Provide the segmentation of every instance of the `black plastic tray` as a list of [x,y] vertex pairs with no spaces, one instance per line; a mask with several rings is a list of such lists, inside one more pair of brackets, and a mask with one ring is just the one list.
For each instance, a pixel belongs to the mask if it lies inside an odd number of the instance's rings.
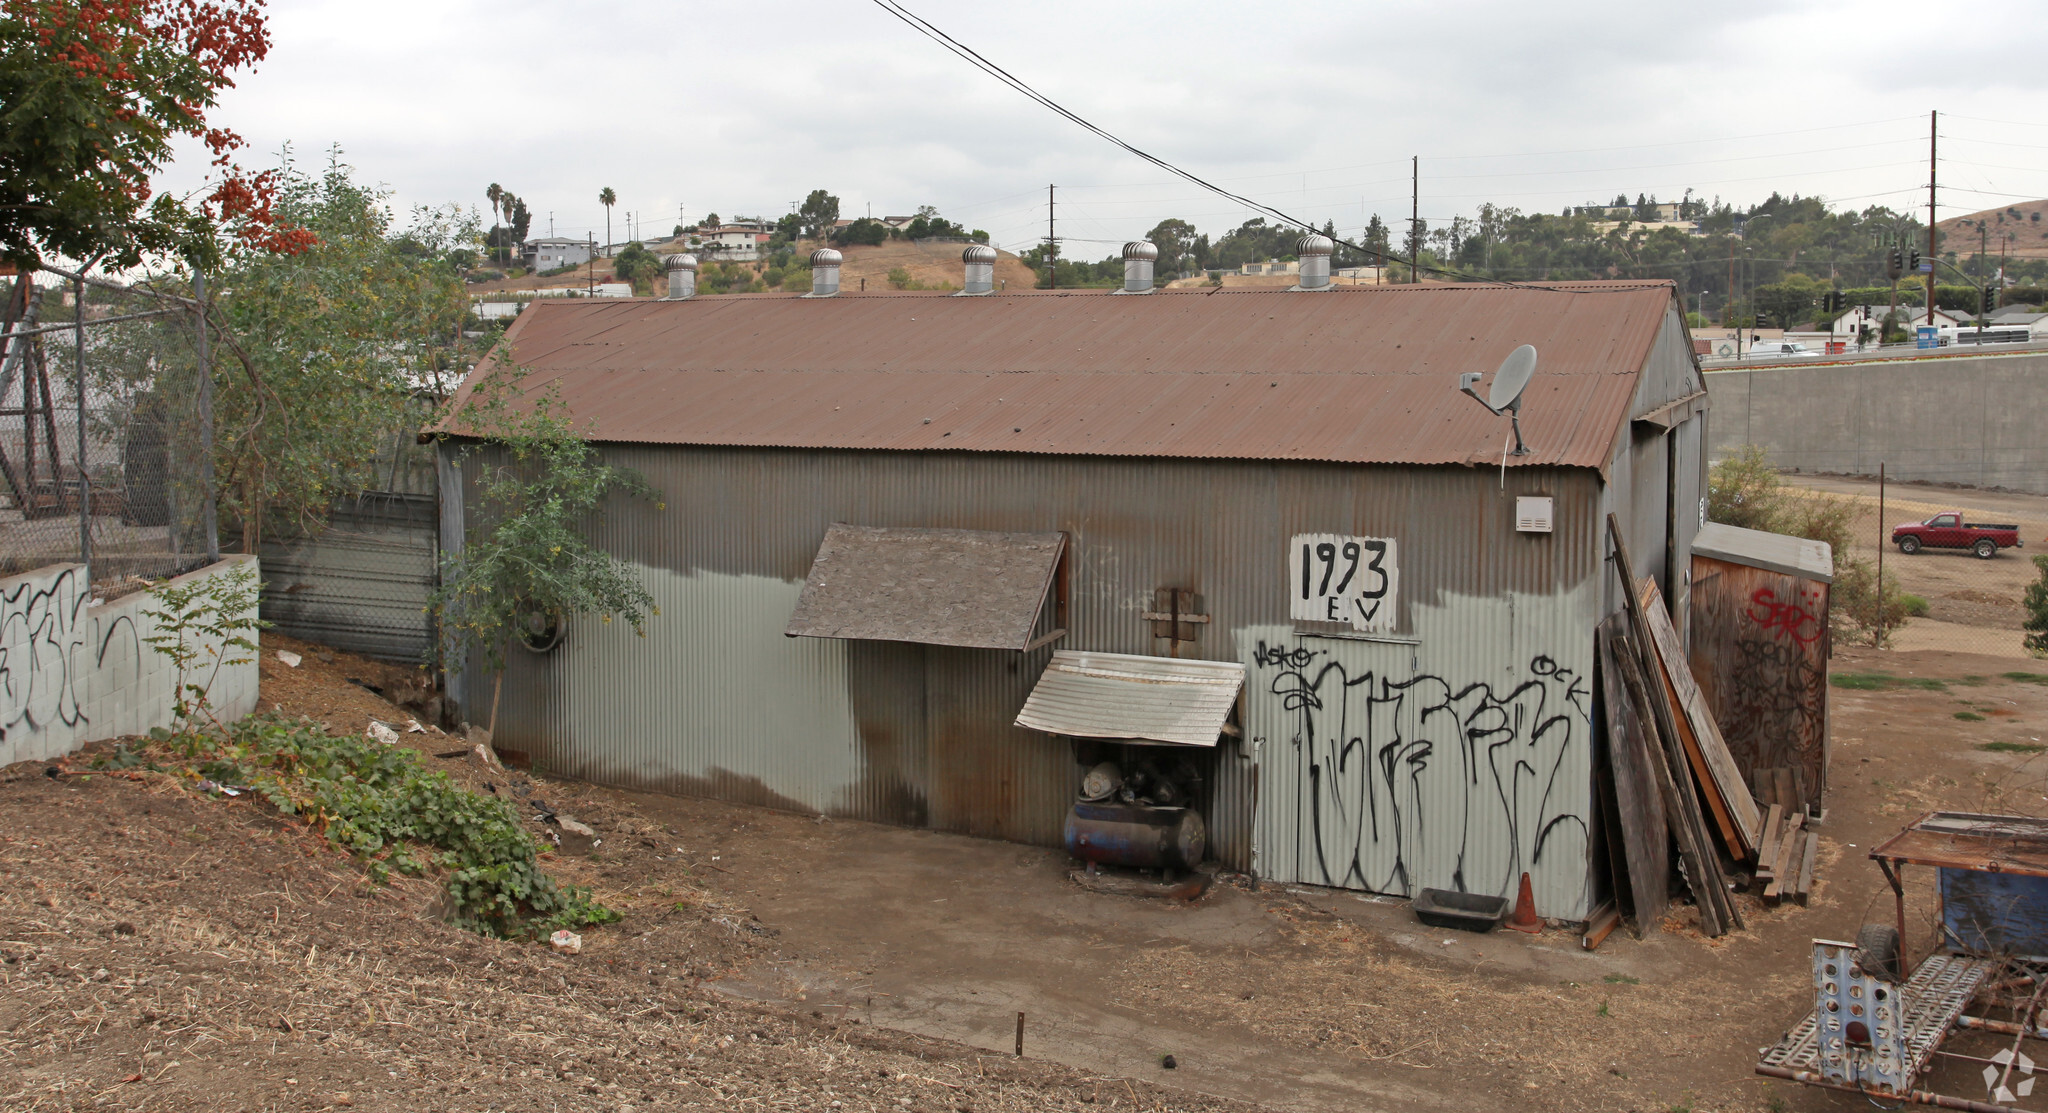
[[1419,920],[1430,926],[1483,933],[1493,931],[1510,911],[1511,901],[1504,897],[1426,888],[1413,899],[1412,907]]

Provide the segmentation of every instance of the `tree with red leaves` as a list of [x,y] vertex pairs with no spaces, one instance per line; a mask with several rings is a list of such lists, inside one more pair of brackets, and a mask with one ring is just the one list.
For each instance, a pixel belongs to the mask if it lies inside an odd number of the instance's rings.
[[[147,256],[174,256],[206,269],[218,266],[226,249],[295,255],[313,244],[313,233],[277,219],[275,172],[248,174],[232,161],[243,139],[207,119],[236,72],[260,63],[271,45],[262,0],[0,0],[6,18],[0,21],[0,258],[28,268],[61,256],[118,269],[139,265]],[[215,178],[195,200],[154,194],[150,178],[171,161],[175,142],[198,138],[212,155]]]

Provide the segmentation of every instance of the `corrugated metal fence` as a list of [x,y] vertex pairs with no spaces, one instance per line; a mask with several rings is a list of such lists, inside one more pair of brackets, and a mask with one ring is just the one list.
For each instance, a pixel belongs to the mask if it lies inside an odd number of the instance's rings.
[[336,506],[326,529],[312,537],[265,543],[259,548],[266,580],[260,615],[287,635],[386,660],[413,662],[426,661],[433,645],[433,624],[426,608],[438,578],[437,503],[433,495],[367,492]]

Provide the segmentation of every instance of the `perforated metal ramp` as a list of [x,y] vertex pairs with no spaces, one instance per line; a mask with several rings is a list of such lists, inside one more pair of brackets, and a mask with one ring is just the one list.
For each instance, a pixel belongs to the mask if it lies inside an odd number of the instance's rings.
[[[1904,988],[1901,1024],[1905,1047],[1903,1080],[1909,1088],[1917,1079],[1987,977],[1998,968],[1999,962],[1949,954],[1935,954],[1920,964]],[[1826,1074],[1828,1065],[1823,1062],[1818,1009],[1814,1010],[1763,1055],[1759,1065]]]

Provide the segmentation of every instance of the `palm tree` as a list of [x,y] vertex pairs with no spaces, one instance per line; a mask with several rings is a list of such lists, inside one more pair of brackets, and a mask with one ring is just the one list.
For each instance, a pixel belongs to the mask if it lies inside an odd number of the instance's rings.
[[492,206],[494,224],[502,211],[501,203],[505,193],[501,185],[494,182],[487,188],[486,195]]
[[606,207],[607,213],[607,254],[609,250],[611,231],[611,210],[617,199],[615,193],[611,187],[603,187],[598,195],[598,199],[602,205]]

